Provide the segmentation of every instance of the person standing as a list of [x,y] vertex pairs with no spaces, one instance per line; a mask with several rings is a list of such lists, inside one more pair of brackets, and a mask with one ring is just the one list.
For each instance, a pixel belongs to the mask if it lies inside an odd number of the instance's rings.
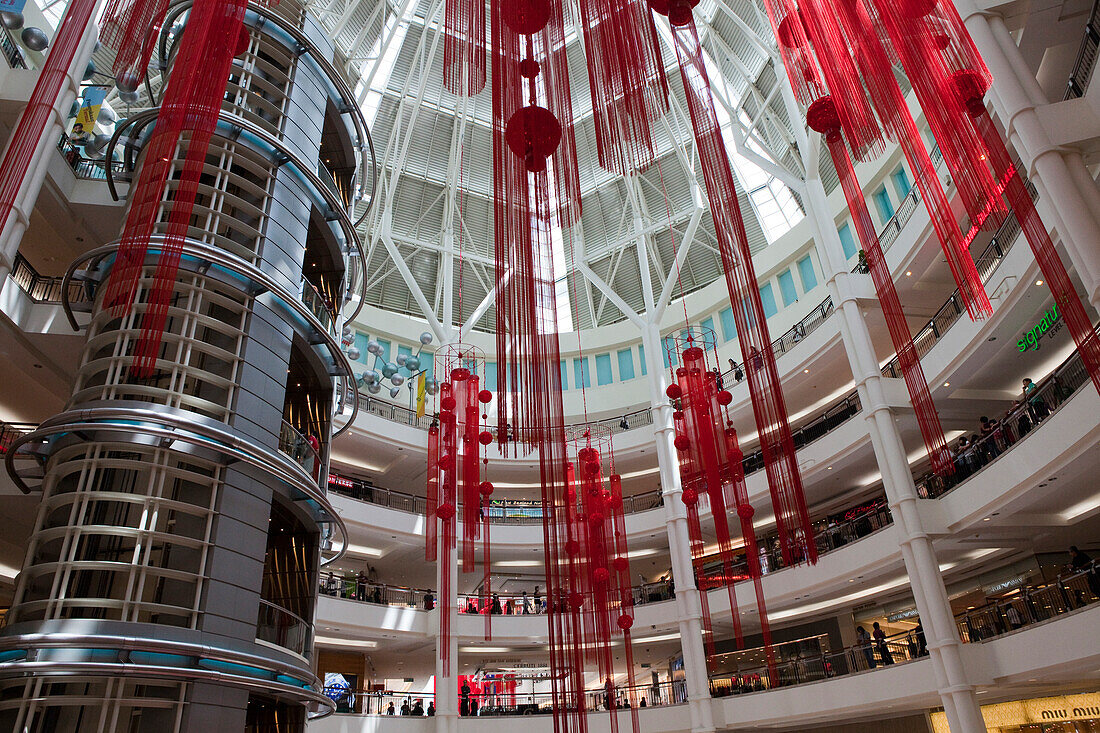
[[858,626],[856,630],[856,636],[857,640],[856,647],[861,650],[865,658],[868,669],[874,669],[876,666],[876,661],[873,653],[871,636],[862,626]]
[[894,662],[891,652],[886,641],[886,634],[881,628],[878,622],[873,622],[873,636],[881,658],[884,665],[892,665]]
[[495,592],[492,596],[492,603],[490,609],[490,614],[495,615],[500,615],[503,613],[498,593],[497,595]]
[[434,705],[434,701],[430,701],[427,710],[427,717],[434,717],[436,713],[436,710]]
[[539,615],[542,611],[542,602],[540,592],[540,586],[536,585],[534,590],[533,597],[534,604],[535,608],[535,613]]

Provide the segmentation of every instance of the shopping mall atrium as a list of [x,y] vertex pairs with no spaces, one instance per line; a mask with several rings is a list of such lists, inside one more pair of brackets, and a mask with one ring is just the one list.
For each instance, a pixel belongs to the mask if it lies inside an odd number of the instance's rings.
[[863,733],[1097,733],[1100,724],[1100,90],[1089,83],[1100,52],[1099,0],[217,0],[0,0],[0,452],[0,732],[512,733],[789,731]]

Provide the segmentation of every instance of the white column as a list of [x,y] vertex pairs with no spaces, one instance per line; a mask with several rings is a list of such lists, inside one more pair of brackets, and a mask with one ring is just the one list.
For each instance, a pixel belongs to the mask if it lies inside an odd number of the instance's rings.
[[846,279],[850,277],[820,179],[814,177],[806,181],[806,209],[814,231],[823,272],[838,315],[841,333],[882,477],[894,523],[901,538],[900,547],[918,611],[924,626],[940,696],[952,733],[985,733],[985,727],[972,685],[968,682],[961,658],[961,646],[931,539],[923,530],[917,508],[917,494],[903,444],[885,394],[869,331]]
[[[458,561],[456,553],[451,553],[452,561],[448,567],[437,561],[437,595],[438,601],[434,613],[436,617],[436,629],[435,728],[436,733],[457,733],[459,716],[457,680],[460,662],[458,654]],[[450,675],[444,675],[444,668],[438,652],[444,641],[440,632],[440,616],[443,612],[443,573],[448,573],[450,577],[450,593],[446,603],[449,609],[451,634],[449,639]],[[442,532],[437,541],[443,542]]]
[[[0,283],[10,273],[23,236],[29,225],[29,218],[34,208],[43,184],[48,167],[49,156],[63,132],[68,113],[79,92],[79,85],[95,45],[97,37],[96,25],[91,24],[80,42],[67,75],[66,81],[61,88],[42,136],[38,141],[28,165],[29,169],[22,182],[0,236]],[[14,136],[8,140],[9,147],[14,140]]]
[[965,24],[994,78],[991,94],[995,108],[1016,148],[1043,194],[1042,202],[1061,225],[1062,242],[1086,289],[1088,298],[1094,307],[1100,307],[1100,218],[1100,192],[1090,177],[1079,153],[1060,148],[1052,142],[1036,110],[1049,103],[1012,39],[1002,17],[978,9],[972,0],[955,0]]
[[678,461],[673,444],[675,433],[671,407],[665,394],[667,383],[662,354],[663,348],[657,323],[648,322],[642,331],[647,377],[654,420],[654,435],[666,522],[685,674],[692,733],[714,733],[714,726],[705,649],[702,636],[702,608],[698,591],[695,585],[686,512],[683,503]]

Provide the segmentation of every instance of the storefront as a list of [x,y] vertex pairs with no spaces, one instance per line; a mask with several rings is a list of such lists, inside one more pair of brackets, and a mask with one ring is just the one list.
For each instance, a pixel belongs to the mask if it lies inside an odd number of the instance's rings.
[[[1100,733],[1100,692],[1038,698],[986,705],[981,706],[988,733]],[[930,715],[934,733],[950,733],[944,712],[935,712]]]

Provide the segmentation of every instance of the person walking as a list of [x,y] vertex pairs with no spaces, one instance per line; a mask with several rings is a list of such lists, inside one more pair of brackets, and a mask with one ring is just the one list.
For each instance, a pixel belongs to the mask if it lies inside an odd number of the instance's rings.
[[533,598],[535,610],[536,615],[542,613],[542,601],[540,593],[540,586],[536,585],[533,594]]
[[856,636],[857,640],[856,647],[862,651],[867,664],[867,669],[873,669],[877,666],[872,647],[872,640],[870,635],[863,626],[858,626],[856,630]]
[[434,705],[434,701],[430,701],[426,713],[427,717],[434,717],[436,713],[436,710]]
[[396,715],[395,704],[391,701],[388,706],[386,713],[387,716],[392,716]]
[[886,641],[886,634],[881,628],[878,622],[873,622],[873,636],[881,658],[884,665],[892,665],[894,662],[891,652]]
[[490,609],[490,614],[495,615],[500,615],[503,613],[499,597],[499,595],[494,593],[492,596],[492,603]]

